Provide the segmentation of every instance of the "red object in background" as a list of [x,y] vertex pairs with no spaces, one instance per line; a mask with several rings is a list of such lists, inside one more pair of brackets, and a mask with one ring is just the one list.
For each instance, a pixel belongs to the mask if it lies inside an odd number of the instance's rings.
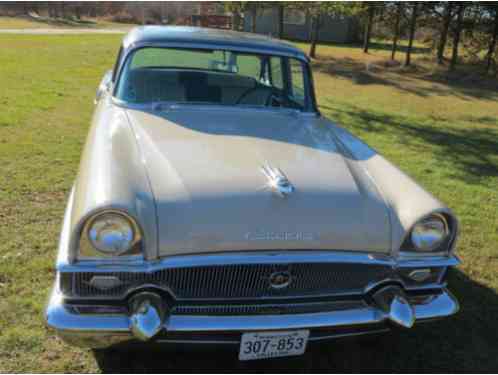
[[226,29],[231,29],[231,17],[222,15],[192,15],[192,24],[196,26],[215,28]]

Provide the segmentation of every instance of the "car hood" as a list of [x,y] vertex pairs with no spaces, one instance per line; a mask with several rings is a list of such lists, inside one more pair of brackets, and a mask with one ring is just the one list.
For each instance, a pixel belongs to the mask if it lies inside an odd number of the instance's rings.
[[[179,108],[162,111],[126,110],[136,136],[155,199],[158,229],[158,256],[224,251],[315,249],[384,252],[390,251],[390,225],[386,205],[369,176],[356,160],[349,158],[335,136],[333,124],[320,117],[295,112],[239,109]],[[264,165],[281,169],[296,190],[283,199],[267,187],[268,179],[262,171]]]

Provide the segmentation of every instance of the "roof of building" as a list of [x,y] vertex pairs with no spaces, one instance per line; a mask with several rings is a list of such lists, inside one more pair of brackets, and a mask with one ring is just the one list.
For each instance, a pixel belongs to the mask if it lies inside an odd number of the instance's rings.
[[303,59],[308,59],[303,51],[291,44],[280,40],[252,33],[248,33],[226,30],[195,27],[183,26],[141,26],[133,29],[126,35],[123,41],[123,48],[128,49],[136,45],[161,44],[175,45],[196,48],[208,45],[208,46],[214,48],[239,50],[271,54],[277,54],[294,56]]

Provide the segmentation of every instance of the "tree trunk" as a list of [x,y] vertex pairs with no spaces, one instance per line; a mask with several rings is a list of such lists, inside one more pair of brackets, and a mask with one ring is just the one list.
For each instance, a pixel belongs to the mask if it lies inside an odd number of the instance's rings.
[[256,33],[256,25],[257,11],[257,7],[254,5],[252,5],[251,8],[251,31],[252,33]]
[[76,4],[75,5],[75,15],[78,20],[82,19],[81,18],[81,11],[80,4],[78,3]]
[[311,58],[316,58],[316,44],[317,44],[320,25],[320,15],[318,14],[312,18],[311,42],[310,50],[309,54]]
[[454,71],[457,63],[458,57],[458,49],[460,38],[462,27],[463,14],[464,12],[465,6],[463,5],[458,5],[457,16],[457,22],[454,34],[453,40],[452,53],[452,57],[450,63],[449,69],[450,71]]
[[490,74],[489,73],[492,63],[496,46],[498,35],[498,6],[495,11],[494,24],[494,29],[492,39],[490,43],[487,56],[486,73]]
[[97,17],[97,6],[94,2],[92,6],[90,6],[90,17],[95,18]]
[[368,53],[369,46],[370,42],[371,32],[373,24],[374,13],[375,9],[374,10],[374,5],[369,5],[368,8],[368,13],[367,24],[365,29],[364,40],[363,51],[364,53]]
[[232,30],[236,30],[235,31],[239,30],[240,18],[241,20],[240,14],[236,11],[235,10],[232,14]]
[[283,30],[284,26],[283,22],[284,14],[284,9],[283,5],[278,5],[278,37],[279,39],[283,39]]
[[62,18],[66,19],[67,18],[65,2],[63,1],[61,1],[60,4],[61,8],[61,12]]
[[441,32],[437,52],[437,63],[441,65],[444,63],[444,52],[446,45],[448,32],[452,17],[452,12],[453,4],[452,2],[448,2],[445,7]]
[[409,37],[409,41],[406,53],[405,66],[410,66],[411,62],[411,54],[413,43],[415,32],[416,24],[418,9],[418,4],[414,3],[412,10],[412,13],[410,21]]
[[402,8],[403,4],[401,2],[397,3],[397,9],[395,22],[394,31],[393,42],[392,46],[391,59],[394,60],[397,49],[397,44],[399,36],[400,30],[399,25],[400,27],[400,21]]

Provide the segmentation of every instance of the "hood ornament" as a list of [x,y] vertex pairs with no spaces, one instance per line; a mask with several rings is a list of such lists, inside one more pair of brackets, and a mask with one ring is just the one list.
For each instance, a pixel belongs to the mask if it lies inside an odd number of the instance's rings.
[[289,195],[294,191],[294,186],[290,182],[286,176],[280,169],[271,167],[271,166],[267,164],[261,168],[262,173],[268,178],[268,183],[266,187],[270,188],[272,191],[282,198],[284,198]]

